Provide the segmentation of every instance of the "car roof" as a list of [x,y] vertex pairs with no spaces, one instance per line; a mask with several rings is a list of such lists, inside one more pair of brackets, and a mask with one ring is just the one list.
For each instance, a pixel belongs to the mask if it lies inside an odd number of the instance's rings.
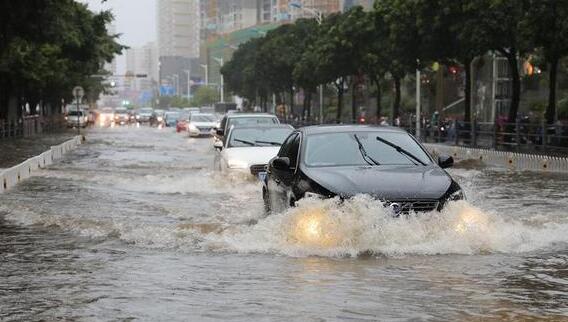
[[355,132],[384,132],[407,133],[404,129],[396,127],[388,126],[364,125],[318,125],[314,126],[311,126],[300,128],[299,131],[307,135],[318,134],[336,133]]
[[265,113],[233,113],[231,114],[227,114],[226,117],[229,118],[252,117],[263,117],[276,118],[276,115]]

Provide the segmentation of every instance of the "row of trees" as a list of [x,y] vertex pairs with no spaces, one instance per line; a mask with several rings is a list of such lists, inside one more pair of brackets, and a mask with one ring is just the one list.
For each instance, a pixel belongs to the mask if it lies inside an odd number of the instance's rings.
[[89,95],[96,98],[104,88],[100,79],[90,76],[103,73],[102,69],[103,63],[112,61],[114,56],[120,54],[125,47],[117,43],[117,35],[109,35],[106,27],[113,19],[112,13],[106,11],[95,13],[89,10],[85,4],[81,4],[73,0],[30,0],[26,1],[0,1],[0,119],[7,119],[9,107],[16,108],[26,102],[33,106],[43,104],[55,107],[60,106],[62,99],[70,101],[72,88],[77,85],[83,86]]
[[499,54],[507,59],[512,80],[512,99],[508,117],[513,122],[518,114],[521,93],[520,60],[530,56],[539,57],[540,68],[549,71],[550,95],[545,117],[549,123],[553,123],[555,114],[557,73],[560,60],[568,54],[568,2],[553,0],[408,0],[376,0],[373,10],[367,12],[360,7],[355,7],[346,12],[326,16],[319,25],[314,19],[301,19],[292,24],[283,25],[267,33],[265,37],[253,39],[239,46],[232,58],[222,69],[228,89],[252,101],[259,100],[263,107],[272,94],[288,93],[292,96],[301,89],[304,94],[304,116],[308,116],[313,95],[320,84],[333,84],[337,93],[337,121],[341,118],[346,88],[352,89],[352,118],[356,117],[355,96],[359,85],[363,82],[374,84],[377,101],[376,116],[383,114],[381,103],[381,85],[388,79],[394,84],[393,117],[400,116],[401,84],[406,75],[435,62],[450,65],[461,65],[465,73],[465,121],[471,120],[472,61],[477,57],[491,51]]

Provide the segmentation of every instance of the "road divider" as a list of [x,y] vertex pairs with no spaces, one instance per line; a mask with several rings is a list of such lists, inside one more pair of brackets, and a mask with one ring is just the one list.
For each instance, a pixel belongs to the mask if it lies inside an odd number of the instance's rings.
[[547,172],[568,173],[568,158],[540,155],[527,154],[493,150],[444,145],[440,144],[424,144],[428,151],[436,157],[442,154],[449,155],[453,157],[455,161],[477,160],[487,165],[507,168],[511,170],[522,171],[538,171]]
[[64,154],[72,150],[82,143],[82,136],[75,136],[75,137],[61,144],[52,147],[47,151],[37,156],[30,158],[23,162],[8,169],[0,170],[0,193],[2,193],[18,184],[22,181],[30,177],[32,173],[53,164],[56,161],[62,158]]

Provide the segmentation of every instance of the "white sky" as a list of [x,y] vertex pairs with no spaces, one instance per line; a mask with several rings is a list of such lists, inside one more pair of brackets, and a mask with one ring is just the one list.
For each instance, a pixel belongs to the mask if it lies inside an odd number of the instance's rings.
[[[105,9],[111,9],[115,17],[114,23],[117,29],[117,33],[122,34],[120,41],[123,44],[132,47],[145,45],[148,42],[156,40],[156,7],[155,0],[109,0],[102,4],[100,0],[79,0],[80,2],[87,3],[90,9],[94,11],[99,11]],[[120,56],[117,60],[118,70],[119,73],[124,73],[125,67],[125,58]]]

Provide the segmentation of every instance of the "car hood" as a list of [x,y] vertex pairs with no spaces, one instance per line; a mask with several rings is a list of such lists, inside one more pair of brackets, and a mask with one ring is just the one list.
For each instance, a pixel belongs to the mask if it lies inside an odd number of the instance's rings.
[[275,157],[280,149],[279,146],[266,146],[261,147],[240,147],[228,148],[224,150],[225,156],[226,154],[227,161],[237,161],[241,163],[245,163],[250,167],[251,165],[262,164],[267,164],[271,159]]
[[452,180],[444,170],[434,165],[427,166],[404,166],[346,167],[321,167],[315,168],[303,167],[303,172],[311,179],[332,193],[345,197],[349,197],[359,194],[368,194],[380,199],[387,200],[416,199],[437,199],[443,196],[451,184]]

